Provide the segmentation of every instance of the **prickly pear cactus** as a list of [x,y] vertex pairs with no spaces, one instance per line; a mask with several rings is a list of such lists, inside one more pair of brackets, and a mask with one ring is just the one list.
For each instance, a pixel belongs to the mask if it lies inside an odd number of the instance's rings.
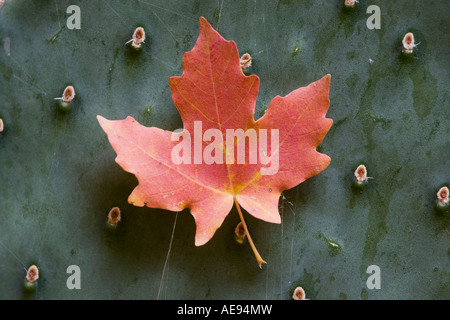
[[[8,0],[0,6],[0,116],[3,126],[0,138],[0,298],[5,299],[125,299],[292,299],[295,288],[301,285],[308,299],[450,299],[450,239],[448,210],[436,210],[437,191],[450,184],[448,151],[450,147],[449,43],[443,33],[449,29],[447,1],[358,1],[353,8],[344,8],[344,1],[147,1],[38,1]],[[167,78],[182,74],[182,55],[193,47],[198,34],[198,20],[203,15],[226,39],[235,41],[240,52],[252,55],[252,65],[249,71],[262,79],[255,113],[262,115],[271,99],[317,80],[327,73],[332,75],[328,116],[335,122],[319,149],[331,157],[331,164],[325,171],[283,194],[280,201],[281,225],[271,224],[246,216],[252,235],[267,263],[259,270],[248,245],[240,245],[233,238],[239,218],[234,208],[212,240],[203,246],[194,247],[195,224],[188,210],[178,213],[131,206],[126,200],[138,181],[114,162],[115,155],[97,121],[98,113],[110,119],[123,119],[130,115],[143,124],[173,131],[183,125],[172,100]],[[137,52],[128,42],[137,26],[145,29],[145,41]],[[120,208],[121,220],[114,229],[105,222],[112,207]],[[409,31],[413,34],[416,47],[407,55],[401,41]],[[25,277],[31,265],[38,266],[39,278],[31,288]],[[75,98],[69,102],[62,101],[64,89],[71,84]]]

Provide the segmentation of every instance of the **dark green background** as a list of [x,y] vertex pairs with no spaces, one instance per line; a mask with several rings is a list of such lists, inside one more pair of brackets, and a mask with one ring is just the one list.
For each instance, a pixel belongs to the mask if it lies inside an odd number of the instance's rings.
[[[309,299],[450,299],[450,252],[449,213],[437,214],[433,208],[436,191],[450,181],[449,36],[449,1],[360,1],[352,12],[343,10],[343,1],[229,1],[150,1],[43,1],[9,0],[0,9],[0,117],[4,119],[6,130],[0,134],[0,299],[290,299],[295,286],[302,285]],[[331,165],[323,172],[285,193],[280,201],[281,225],[273,225],[244,214],[259,252],[268,263],[260,271],[248,243],[240,246],[233,241],[233,231],[240,218],[234,208],[211,241],[202,247],[194,247],[195,222],[187,210],[179,213],[130,206],[126,199],[138,182],[133,175],[126,173],[114,162],[115,155],[96,119],[97,113],[109,119],[122,119],[130,115],[143,124],[173,131],[183,125],[172,100],[167,78],[181,74],[182,54],[192,48],[198,35],[198,17],[203,16],[227,39],[236,41],[240,53],[250,52],[254,59],[250,72],[259,75],[261,83],[255,114],[261,116],[272,98],[332,74],[329,116],[335,123],[318,150],[331,156]],[[24,268],[33,263],[40,267],[41,277],[34,295],[23,295]],[[55,100],[69,83],[74,85],[77,94],[72,110],[65,114],[57,111]],[[366,163],[371,180],[362,193],[352,189],[352,174],[359,163]],[[148,36],[141,54],[133,54],[125,44],[137,26],[143,26]],[[123,219],[116,233],[105,231],[106,214],[116,204],[122,209]],[[401,39],[411,30],[420,44],[408,60],[401,55]],[[81,30],[68,30],[66,8],[73,3],[81,8]],[[381,8],[381,30],[368,30],[366,8],[373,3]],[[67,290],[67,266],[75,264],[81,268],[81,290]],[[368,290],[366,267],[374,264],[381,268],[381,290]]]

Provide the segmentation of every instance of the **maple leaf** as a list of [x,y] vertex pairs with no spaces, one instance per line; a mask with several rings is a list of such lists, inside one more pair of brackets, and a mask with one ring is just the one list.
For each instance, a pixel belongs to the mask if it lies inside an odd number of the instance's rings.
[[[284,97],[276,96],[270,103],[263,117],[255,121],[253,115],[259,87],[259,78],[255,75],[245,76],[242,71],[237,46],[233,41],[227,41],[202,17],[200,21],[200,32],[194,48],[183,55],[183,73],[181,77],[171,77],[169,80],[173,101],[181,116],[183,123],[183,131],[177,134],[154,127],[143,127],[131,117],[113,121],[97,116],[99,122],[117,155],[116,161],[125,171],[135,174],[139,183],[127,200],[133,205],[177,211],[189,208],[196,222],[195,246],[202,245],[209,241],[235,204],[252,248],[259,264],[265,263],[254,246],[244,220],[240,206],[256,218],[273,223],[281,223],[278,205],[281,192],[291,188],[325,169],[330,163],[330,157],[315,151],[332,125],[332,120],[325,117],[329,104],[329,93],[330,75],[299,89],[293,91]],[[260,157],[259,163],[250,161],[255,155],[249,148],[245,150],[245,163],[239,163],[239,141],[233,138],[231,145],[227,144],[227,132],[239,130],[246,133],[255,130],[257,142],[266,139],[266,149],[255,154]],[[183,161],[174,162],[173,150],[182,144],[178,140],[186,141],[189,148],[183,149]],[[224,160],[208,164],[196,158],[200,147],[200,157],[209,150],[211,156]],[[207,138],[204,134],[211,129],[218,131],[221,135]],[[186,152],[191,150],[197,150],[193,158]],[[265,135],[274,132],[270,139]],[[187,140],[193,134],[193,141]],[[274,166],[270,172],[269,164]],[[247,136],[250,145],[252,139]]]

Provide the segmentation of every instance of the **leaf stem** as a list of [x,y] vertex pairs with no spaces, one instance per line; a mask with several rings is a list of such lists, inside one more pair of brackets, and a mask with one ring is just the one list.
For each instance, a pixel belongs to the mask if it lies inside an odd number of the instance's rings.
[[262,264],[264,263],[266,264],[267,262],[263,260],[261,256],[255,246],[249,232],[242,213],[240,206],[236,198],[234,196],[234,201],[236,205],[239,215],[249,242],[257,261],[260,268],[262,268]]

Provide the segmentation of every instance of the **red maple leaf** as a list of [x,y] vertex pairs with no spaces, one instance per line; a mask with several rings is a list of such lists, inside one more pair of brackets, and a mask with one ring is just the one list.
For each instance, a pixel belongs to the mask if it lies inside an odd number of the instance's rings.
[[124,120],[110,121],[98,115],[98,120],[117,155],[116,161],[125,171],[135,174],[139,183],[127,200],[133,205],[177,211],[189,208],[196,222],[195,244],[199,246],[209,241],[235,204],[244,226],[245,231],[260,266],[264,262],[254,246],[243,218],[240,206],[256,218],[273,223],[281,223],[278,207],[279,198],[282,191],[293,187],[325,169],[330,163],[330,157],[315,151],[332,125],[332,120],[325,117],[329,104],[329,95],[330,74],[283,97],[277,96],[270,103],[263,117],[255,121],[253,115],[259,87],[259,78],[255,75],[245,76],[242,71],[237,47],[233,41],[226,41],[204,18],[200,18],[200,33],[194,48],[183,56],[183,73],[181,77],[170,77],[169,82],[174,103],[180,113],[184,127],[182,132],[174,133],[154,127],[144,127],[130,117]]

